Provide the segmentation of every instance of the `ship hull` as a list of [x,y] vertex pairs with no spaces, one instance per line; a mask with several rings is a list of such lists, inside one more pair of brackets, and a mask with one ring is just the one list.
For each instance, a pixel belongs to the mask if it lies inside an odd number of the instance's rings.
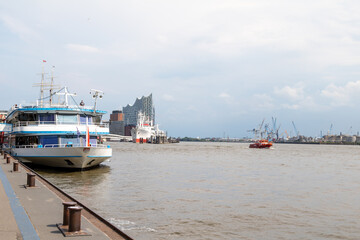
[[150,127],[137,127],[132,129],[132,134],[133,142],[136,143],[145,143],[149,141],[152,135],[152,131]]
[[13,156],[17,158],[22,161],[29,161],[34,164],[52,167],[64,168],[73,169],[84,169],[91,168],[98,165],[102,162],[108,159],[112,156],[112,148],[85,147],[66,147],[60,148],[13,148],[11,151]]
[[250,144],[249,148],[269,148],[273,146],[269,144],[264,145],[266,144]]

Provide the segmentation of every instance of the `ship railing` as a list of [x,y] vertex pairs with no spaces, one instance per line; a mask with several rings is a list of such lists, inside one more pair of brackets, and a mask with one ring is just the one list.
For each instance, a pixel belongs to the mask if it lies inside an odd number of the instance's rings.
[[68,143],[66,144],[46,144],[42,147],[47,148],[58,148],[75,147],[81,147],[88,148],[86,147],[97,148],[109,148],[109,146],[108,145],[100,144],[92,144],[89,146],[85,146],[82,144],[76,144]]
[[[71,144],[67,143],[69,144],[47,144],[43,145],[39,144],[29,145],[20,145],[12,146],[15,148],[58,148],[75,147],[82,147],[86,148],[89,146],[85,146],[82,144]],[[99,144],[91,144],[90,147],[93,148],[110,148],[110,146],[109,145]]]
[[20,145],[12,146],[15,148],[38,148],[38,145],[36,144],[34,145]]
[[[87,124],[85,123],[81,123],[72,121],[66,122],[68,121],[19,121],[15,123],[14,122],[13,127],[16,127],[30,126],[47,125],[76,125],[83,126]],[[94,125],[100,127],[109,127],[109,124],[107,123],[90,123],[88,124],[89,126]]]

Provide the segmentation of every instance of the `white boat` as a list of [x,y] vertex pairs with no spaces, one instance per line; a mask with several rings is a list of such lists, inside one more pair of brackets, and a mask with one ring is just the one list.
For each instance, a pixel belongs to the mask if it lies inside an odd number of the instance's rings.
[[132,137],[134,143],[147,143],[152,142],[155,138],[160,136],[162,137],[166,137],[166,133],[158,128],[158,125],[154,125],[152,120],[151,120],[145,115],[140,111],[139,110],[137,120],[137,124],[135,128],[131,129],[131,133]]
[[[22,161],[29,161],[33,163],[46,166],[76,169],[84,169],[93,167],[98,165],[105,160],[112,157],[112,150],[109,146],[101,144],[102,140],[102,135],[109,134],[109,130],[108,126],[102,123],[102,117],[106,112],[95,109],[97,98],[102,98],[103,93],[98,90],[92,90],[93,98],[95,99],[95,103],[93,107],[86,107],[83,103],[70,105],[69,96],[75,101],[73,97],[76,94],[70,94],[65,87],[54,93],[53,81],[49,84],[44,83],[44,74],[40,85],[41,89],[41,99],[35,104],[23,106],[19,105],[15,105],[9,110],[6,122],[12,125],[12,129],[9,135],[9,142],[11,154]],[[46,86],[50,93],[49,97],[44,97],[44,90]],[[54,103],[55,97],[59,97],[58,103]]]

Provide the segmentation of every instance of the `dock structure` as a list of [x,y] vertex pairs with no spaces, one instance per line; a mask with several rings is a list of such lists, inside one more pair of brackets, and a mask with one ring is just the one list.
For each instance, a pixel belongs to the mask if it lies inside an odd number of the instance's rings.
[[[133,239],[127,235],[88,208],[84,205],[62,191],[21,163],[19,165],[16,160],[10,156],[10,163],[7,163],[8,154],[4,159],[0,156],[0,239],[25,239],[29,239],[33,240],[42,239],[63,239],[70,235],[73,240],[121,239],[130,240]],[[62,226],[64,214],[64,202],[74,202],[78,207],[70,207],[71,210],[82,209],[81,214],[76,223],[71,223],[72,219],[70,219],[69,227]],[[76,226],[76,231],[70,231],[71,225]],[[31,178],[36,177],[36,182]],[[81,230],[79,230],[81,224]]]

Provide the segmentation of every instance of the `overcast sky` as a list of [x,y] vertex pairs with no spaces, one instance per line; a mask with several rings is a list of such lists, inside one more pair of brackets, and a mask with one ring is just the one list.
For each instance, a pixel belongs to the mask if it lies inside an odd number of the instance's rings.
[[57,84],[68,86],[70,91],[78,94],[77,100],[84,99],[86,104],[93,104],[89,94],[91,87],[105,91],[104,99],[99,102],[99,108],[110,112],[134,103],[136,98],[152,93],[156,111],[156,121],[170,136],[231,137],[251,136],[247,130],[258,126],[264,117],[268,123],[274,116],[281,125],[280,131],[294,132],[291,121],[295,122],[300,134],[318,136],[320,131],[327,132],[333,123],[333,132],[354,133],[360,130],[360,1],[344,0],[306,0],[300,1],[278,0],[193,0],[171,1],[167,0],[139,1],[106,0],[98,1],[27,1],[0,1],[0,78],[2,89],[0,109],[9,109],[14,103],[34,102],[39,96],[37,88],[32,87],[34,83],[39,82],[43,59],[47,61],[45,68],[48,72],[54,64]]

